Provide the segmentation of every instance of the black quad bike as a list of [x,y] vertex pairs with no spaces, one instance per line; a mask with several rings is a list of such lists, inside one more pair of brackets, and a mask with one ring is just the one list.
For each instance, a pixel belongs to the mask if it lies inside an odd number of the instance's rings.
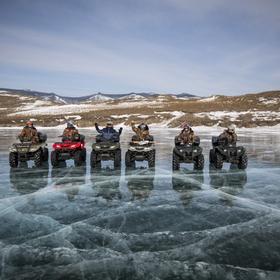
[[84,164],[86,160],[86,156],[85,139],[84,135],[77,135],[72,139],[70,139],[62,138],[62,142],[57,142],[53,144],[53,150],[51,153],[51,162],[53,167],[58,167],[61,163],[65,163],[65,161],[70,159],[74,159],[75,166],[80,166]]
[[25,139],[20,139],[21,143],[17,143],[13,144],[12,145],[9,150],[10,150],[9,157],[9,163],[12,168],[18,167],[19,162],[26,162],[30,160],[34,160],[35,166],[38,167],[42,165],[43,163],[48,161],[49,154],[46,141],[47,141],[47,135],[40,132],[38,132],[39,143],[33,143],[29,141],[25,141]]
[[215,165],[213,166],[217,169],[222,169],[224,161],[225,162],[235,164],[237,164],[238,169],[246,169],[248,164],[248,159],[247,155],[246,150],[243,146],[237,146],[236,143],[230,144],[228,143],[227,139],[219,139],[219,137],[215,137],[212,137],[212,149],[210,150],[209,157],[210,164]]
[[178,139],[178,137],[175,137],[175,146],[173,150],[173,155],[172,166],[173,170],[179,170],[180,168],[180,163],[193,163],[194,165],[194,169],[197,170],[203,170],[204,166],[204,157],[202,153],[203,149],[199,146],[200,144],[200,138],[196,137],[193,143],[184,143],[182,144]]
[[153,136],[149,136],[146,140],[140,141],[136,137],[132,137],[132,141],[129,143],[129,147],[128,150],[125,155],[125,161],[126,167],[131,168],[135,168],[135,161],[146,161],[148,162],[148,166],[151,168],[155,167],[155,149],[154,140]]
[[114,162],[114,167],[118,169],[121,165],[121,152],[119,140],[119,135],[113,135],[112,138],[108,139],[103,138],[100,134],[96,138],[96,143],[93,143],[92,148],[92,150],[90,158],[90,163],[92,168],[100,168],[101,166],[101,161],[105,160],[113,160]]

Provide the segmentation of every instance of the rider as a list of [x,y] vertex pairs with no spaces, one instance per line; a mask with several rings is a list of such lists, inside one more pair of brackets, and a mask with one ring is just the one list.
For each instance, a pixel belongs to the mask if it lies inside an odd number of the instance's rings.
[[176,140],[175,138],[176,143],[184,144],[193,143],[195,139],[195,135],[194,132],[190,126],[191,125],[185,124],[184,123],[183,128],[178,136],[176,136]]
[[236,125],[232,124],[227,127],[227,128],[223,133],[218,136],[219,140],[226,140],[228,144],[236,144],[237,140],[237,135],[235,131],[235,126]]
[[75,126],[74,126],[72,122],[67,122],[67,127],[64,129],[62,137],[63,137],[63,140],[74,140],[75,137],[79,137],[79,133]]
[[136,134],[134,139],[137,141],[149,140],[151,137],[149,133],[149,128],[147,124],[143,122],[139,125],[136,128],[134,120],[133,122],[132,120],[131,125],[132,129]]
[[102,139],[106,140],[110,140],[119,141],[119,137],[121,134],[123,129],[121,126],[118,131],[114,129],[114,127],[112,121],[107,121],[106,125],[107,126],[102,129],[99,128],[98,123],[95,123],[95,127],[97,132],[101,134],[100,137],[102,138],[97,138],[97,141]]
[[32,121],[28,121],[27,120],[26,125],[22,130],[20,134],[18,136],[21,142],[30,141],[33,143],[37,143],[39,142],[39,138],[37,130],[34,126]]

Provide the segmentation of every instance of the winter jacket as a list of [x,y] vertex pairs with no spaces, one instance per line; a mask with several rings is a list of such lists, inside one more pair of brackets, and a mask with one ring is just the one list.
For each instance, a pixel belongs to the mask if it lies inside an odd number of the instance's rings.
[[27,141],[31,141],[33,143],[38,143],[39,141],[38,133],[36,128],[32,126],[32,127],[25,126],[22,130],[20,134],[19,135],[19,139],[24,142]]
[[235,144],[237,141],[237,135],[234,131],[234,133],[230,133],[226,130],[221,134],[219,136],[219,140],[227,140],[227,143],[230,144]]
[[191,130],[183,130],[179,135],[177,139],[179,143],[180,142],[184,144],[191,143],[193,143],[194,142],[195,136],[193,131]]
[[132,126],[132,129],[136,134],[139,139],[139,141],[146,140],[150,139],[149,138],[149,130],[142,130],[139,128],[135,126],[135,124],[130,125]]
[[119,136],[121,135],[123,128],[120,128],[119,131],[117,131],[112,127],[106,127],[102,129],[101,130],[97,124],[95,124],[96,131],[101,134],[101,136],[103,139],[108,141],[109,140],[117,141],[119,140]]
[[73,139],[75,135],[79,135],[79,133],[77,129],[75,128],[65,128],[63,132],[63,135],[62,135],[64,139],[66,139],[73,140]]

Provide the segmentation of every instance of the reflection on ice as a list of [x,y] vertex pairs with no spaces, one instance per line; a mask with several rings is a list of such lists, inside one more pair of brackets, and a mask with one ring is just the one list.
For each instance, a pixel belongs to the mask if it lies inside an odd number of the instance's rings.
[[125,179],[127,183],[127,188],[128,188],[132,195],[132,199],[135,200],[144,200],[148,198],[152,191],[154,187],[154,183],[155,171],[153,168],[149,169],[150,168],[131,168],[133,169],[126,168],[125,173]]
[[91,172],[91,183],[97,197],[99,196],[102,197],[107,200],[117,199],[121,199],[121,193],[119,189],[120,185],[121,169],[117,168],[118,169],[104,168],[102,169],[92,169]]

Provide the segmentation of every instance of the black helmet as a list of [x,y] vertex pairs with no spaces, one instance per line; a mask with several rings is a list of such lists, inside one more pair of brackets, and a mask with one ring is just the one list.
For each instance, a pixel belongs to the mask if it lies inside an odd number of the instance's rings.
[[74,126],[72,122],[67,122],[67,128],[74,128]]
[[139,129],[144,130],[149,130],[149,128],[147,124],[143,123],[141,123],[138,127]]

